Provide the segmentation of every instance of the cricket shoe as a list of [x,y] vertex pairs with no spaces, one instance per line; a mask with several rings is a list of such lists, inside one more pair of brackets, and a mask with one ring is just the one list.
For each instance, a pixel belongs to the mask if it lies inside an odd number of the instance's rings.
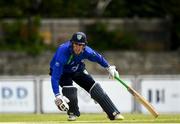
[[68,121],[75,121],[76,119],[76,115],[70,114],[68,118]]
[[114,120],[124,120],[124,118],[121,114],[117,114],[116,116],[115,114]]

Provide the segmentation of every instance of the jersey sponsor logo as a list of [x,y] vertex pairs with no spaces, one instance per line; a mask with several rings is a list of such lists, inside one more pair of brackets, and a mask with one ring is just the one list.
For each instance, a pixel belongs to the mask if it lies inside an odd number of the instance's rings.
[[77,71],[78,67],[79,69],[79,64],[75,65],[77,66],[73,66],[71,70],[74,72]]

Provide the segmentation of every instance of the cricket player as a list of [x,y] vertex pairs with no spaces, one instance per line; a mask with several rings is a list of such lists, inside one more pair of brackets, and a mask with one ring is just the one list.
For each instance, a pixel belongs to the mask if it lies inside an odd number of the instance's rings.
[[[106,113],[109,119],[112,120],[123,120],[124,118],[108,96],[102,88],[91,76],[86,70],[84,62],[85,58],[93,62],[95,62],[99,64],[109,72],[111,77],[118,76],[120,76],[119,75],[115,67],[110,65],[105,58],[88,46],[87,45],[87,40],[86,35],[82,32],[77,32],[72,35],[72,38],[61,45],[59,46],[50,63],[50,70],[52,89],[55,96],[55,103],[59,109],[59,110],[63,111],[67,111],[69,121],[73,121],[77,119],[76,118],[80,116],[80,110],[79,112],[77,93],[77,88],[73,86],[73,81],[88,92],[91,96],[102,108]],[[59,87],[59,85],[62,89],[62,93],[60,92]]]

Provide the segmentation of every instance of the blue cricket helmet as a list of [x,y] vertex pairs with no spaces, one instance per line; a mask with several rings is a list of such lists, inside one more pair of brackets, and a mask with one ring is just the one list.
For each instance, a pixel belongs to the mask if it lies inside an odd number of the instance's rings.
[[85,33],[81,32],[77,32],[73,34],[71,39],[69,40],[72,42],[76,42],[80,44],[85,44],[86,46],[87,42],[87,38]]

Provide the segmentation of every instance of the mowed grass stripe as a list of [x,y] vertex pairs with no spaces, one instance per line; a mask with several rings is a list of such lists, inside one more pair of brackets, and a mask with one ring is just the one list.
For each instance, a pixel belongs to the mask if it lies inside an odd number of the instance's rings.
[[[78,124],[76,123],[81,124],[101,124],[105,122],[100,123],[98,122],[99,123],[93,122],[82,122],[78,121],[76,122],[0,122],[0,124],[58,124],[62,123],[69,124]],[[131,124],[131,123],[125,122],[108,122],[106,123],[104,124]],[[160,123],[147,123],[141,122],[143,123],[132,123],[133,124],[162,124]],[[166,123],[169,124],[180,124],[178,123]]]
[[[109,123],[107,124],[114,123],[112,124],[121,123],[149,123],[147,124],[154,123],[152,124],[159,123],[169,123],[167,124],[174,123],[180,123],[180,114],[163,114],[158,117],[159,118],[154,119],[152,115],[136,114],[123,114],[125,118],[125,120],[121,121],[116,121],[118,120],[112,121],[110,121],[110,120],[106,118],[106,114],[85,114],[83,112],[79,118],[77,118],[77,121],[71,122],[67,121],[67,115],[65,114],[0,114],[0,124],[15,124],[15,123],[22,124],[42,124],[40,123],[46,124],[50,124],[65,123],[69,124],[70,123],[82,123],[80,124],[87,123],[96,123],[94,124],[103,123]],[[9,123],[12,122],[14,122],[13,123]]]

